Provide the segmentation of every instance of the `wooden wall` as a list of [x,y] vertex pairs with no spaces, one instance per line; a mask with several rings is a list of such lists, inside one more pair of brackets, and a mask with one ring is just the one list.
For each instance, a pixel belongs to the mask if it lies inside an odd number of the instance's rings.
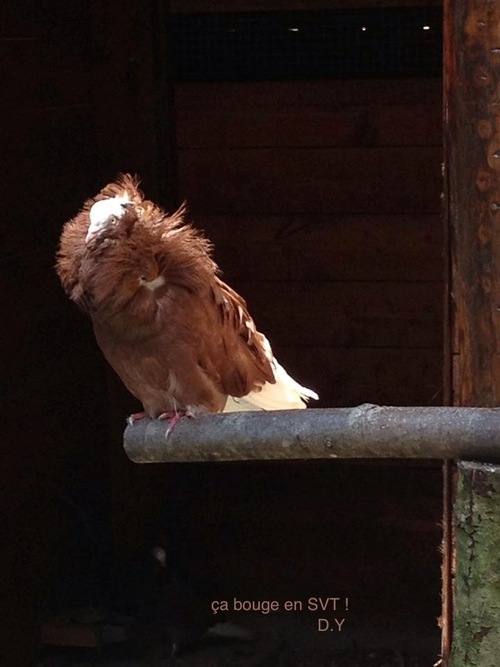
[[416,405],[439,404],[442,399],[443,248],[440,209],[442,146],[440,80],[402,80],[177,84],[175,91],[179,195],[186,198],[194,220],[215,243],[216,255],[227,280],[245,296],[259,327],[268,335],[279,358],[300,380],[320,392],[322,406],[353,405],[362,402]]
[[[418,506],[413,512],[428,531],[426,558],[436,540],[433,527],[439,495],[435,472],[409,471],[393,481],[388,498],[374,498],[372,491],[390,484],[390,473],[316,465],[302,468],[244,467],[136,467],[127,461],[121,449],[123,418],[130,406],[117,381],[109,377],[88,323],[64,297],[52,267],[61,226],[89,196],[121,170],[138,171],[149,194],[169,201],[173,170],[168,161],[168,105],[165,72],[157,61],[162,38],[157,2],[125,0],[118,17],[112,0],[31,3],[24,0],[0,6],[0,60],[3,66],[2,180],[3,226],[0,274],[5,302],[1,332],[3,403],[0,493],[0,630],[0,661],[13,667],[30,664],[36,645],[40,605],[64,564],[64,552],[74,538],[74,525],[67,511],[68,498],[86,507],[105,506],[102,548],[122,553],[139,549],[148,526],[170,507],[177,508],[187,542],[180,553],[224,579],[229,590],[252,590],[257,556],[263,596],[271,589],[266,583],[288,554],[276,543],[286,531],[286,545],[298,549],[298,573],[313,573],[318,562],[310,541],[319,530],[327,537],[318,552],[326,564],[339,539],[347,544],[337,568],[346,568],[357,549],[364,585],[376,579],[389,537],[395,537],[394,508]],[[439,402],[441,372],[440,83],[431,81],[406,82],[198,85],[176,87],[179,195],[188,199],[193,216],[216,243],[216,254],[228,280],[245,294],[260,327],[268,333],[283,361],[299,379],[320,391],[323,405],[350,405],[364,401],[413,404]],[[369,563],[364,556],[362,531],[358,542],[349,543],[352,519],[371,503],[362,526],[386,524],[387,540],[376,545]],[[413,539],[412,516],[398,516],[409,542]],[[401,582],[416,573],[417,561],[399,568]],[[352,504],[353,489],[366,487],[366,493]],[[326,581],[332,571],[323,565],[318,580]],[[238,531],[252,514],[251,532]],[[264,523],[274,508],[275,522]]]
[[[444,260],[441,208],[442,117],[441,80],[394,80],[222,83],[178,83],[175,88],[176,132],[179,198],[186,198],[193,219],[214,242],[216,257],[228,282],[245,295],[258,326],[269,336],[278,357],[297,379],[319,392],[322,406],[344,406],[367,402],[401,405],[429,405],[442,403]],[[397,466],[321,465],[253,466],[183,471],[197,479],[182,505],[190,530],[192,567],[244,594],[302,595],[312,586],[324,590],[332,580],[345,587],[370,614],[400,615],[402,599],[413,599],[415,618],[432,620],[439,612],[439,532],[441,489],[439,469]],[[282,9],[280,2],[252,3],[231,3],[231,10]],[[201,11],[207,4],[175,0],[174,11]],[[224,558],[206,553],[210,539],[223,546]],[[210,2],[210,11],[229,11],[228,2]],[[300,3],[286,3],[287,8],[306,8]],[[312,3],[325,8],[339,3]]]
[[[97,450],[103,443],[102,393],[99,388],[104,372],[90,343],[90,332],[84,322],[79,334],[79,313],[72,313],[60,289],[53,269],[55,249],[61,224],[78,207],[91,179],[89,169],[93,148],[93,127],[88,113],[89,91],[89,3],[82,3],[72,15],[56,3],[45,3],[47,14],[26,2],[2,4],[0,12],[0,54],[3,75],[2,96],[2,169],[3,233],[0,270],[3,297],[8,307],[4,308],[1,328],[3,401],[1,482],[0,487],[0,566],[2,573],[0,601],[0,663],[12,665],[31,665],[38,606],[57,567],[59,552],[57,545],[64,534],[61,499],[72,483],[77,487],[79,472],[68,473],[69,461],[82,463],[86,473],[93,469],[98,478],[104,469]],[[87,461],[80,455],[85,450]]]
[[[35,3],[23,0],[0,5],[0,60],[2,67],[2,100],[1,157],[2,241],[0,268],[3,302],[0,336],[2,355],[2,459],[0,482],[0,663],[14,667],[32,664],[40,612],[53,583],[65,567],[76,569],[67,559],[70,545],[74,545],[78,521],[69,507],[76,503],[96,525],[106,524],[108,508],[113,497],[110,459],[124,459],[119,438],[110,445],[107,428],[108,410],[106,369],[89,324],[63,293],[54,270],[55,254],[61,227],[89,197],[120,170],[138,170],[154,192],[157,177],[156,88],[152,90],[152,31],[147,28],[151,10],[148,2],[123,2],[118,20],[115,3],[76,0]],[[111,537],[108,525],[99,548],[109,553]]]

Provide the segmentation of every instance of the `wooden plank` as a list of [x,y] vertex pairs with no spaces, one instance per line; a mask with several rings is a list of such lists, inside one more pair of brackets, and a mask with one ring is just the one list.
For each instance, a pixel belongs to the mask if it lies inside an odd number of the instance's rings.
[[305,148],[269,148],[230,150],[220,149],[179,151],[179,190],[188,201],[193,213],[216,214],[229,213],[233,215],[299,213],[436,213],[439,209],[442,180],[441,172],[442,152],[438,147],[412,147],[404,150],[393,148],[341,148],[337,149]]
[[[177,143],[180,148],[207,147],[295,146],[364,146],[429,145],[440,146],[442,142],[442,117],[441,90],[437,85],[432,88],[425,82],[418,97],[419,81],[414,85],[415,100],[402,102],[398,94],[398,82],[391,83],[390,98],[382,101],[378,91],[370,102],[360,99],[366,96],[365,82],[358,82],[356,91],[352,82],[332,81],[320,85],[309,82],[276,84],[269,92],[266,84],[196,84],[176,86]],[[335,91],[343,89],[344,96],[352,90],[352,100],[335,98]],[[304,88],[313,88],[316,94],[313,98]],[[381,86],[387,89],[387,82],[380,82]]]
[[[428,595],[430,588],[419,586],[419,575],[431,578],[434,585],[438,586],[439,557],[435,546],[439,517],[434,513],[429,516],[429,523],[435,518],[435,532],[413,534],[395,527],[381,526],[380,515],[384,510],[379,490],[372,488],[371,499],[361,489],[366,483],[366,475],[351,476],[352,486],[343,492],[352,502],[351,508],[332,487],[327,498],[318,497],[310,485],[286,497],[288,504],[288,517],[285,504],[281,522],[270,520],[275,510],[272,498],[266,495],[265,501],[261,501],[263,485],[259,485],[259,497],[252,487],[246,489],[253,502],[253,510],[238,504],[238,490],[225,494],[226,502],[219,510],[219,517],[230,505],[238,510],[232,523],[224,525],[199,520],[200,508],[207,505],[207,498],[200,498],[193,492],[197,501],[198,515],[194,503],[188,520],[194,533],[191,538],[191,556],[193,570],[223,584],[230,591],[245,589],[256,593],[249,584],[251,579],[263,589],[264,599],[278,587],[309,597],[312,591],[334,582],[349,595],[380,592],[387,605],[387,576],[397,577],[403,586],[412,580],[416,597]],[[224,558],[217,548],[208,549],[209,544],[219,545],[230,540],[231,548]],[[411,504],[400,496],[404,493],[398,488],[396,492],[400,501],[400,510],[406,510],[411,517]],[[247,521],[243,532],[240,525],[242,516],[256,517],[257,521]],[[387,559],[387,550],[403,554],[407,557]],[[293,567],[289,569],[282,565],[288,562],[289,553],[293,553]],[[309,522],[300,520],[303,507],[309,516]],[[325,513],[325,523],[317,522],[317,513]],[[265,513],[255,509],[256,504],[268,507]],[[356,532],[351,529],[356,516]],[[315,566],[311,569],[312,553]],[[357,577],[351,577],[354,568]],[[334,511],[324,511],[325,506]],[[249,474],[246,468],[241,474]],[[415,504],[421,500],[417,495]]]
[[[192,13],[205,12],[243,12],[309,10],[351,8],[363,8],[392,7],[397,6],[401,7],[422,6],[421,1],[416,0],[361,0],[238,0],[201,0],[171,0],[171,9],[173,13],[186,12]],[[431,6],[441,6],[440,0],[427,0],[426,5]]]
[[[382,467],[365,469],[338,459],[333,465],[303,460],[299,466],[284,461],[280,468],[264,463],[253,463],[252,480],[248,476],[228,474],[224,466],[216,466],[197,474],[194,466],[181,473],[175,484],[192,490],[185,502],[186,521],[193,524],[196,530],[210,532],[216,524],[223,526],[225,530],[238,531],[238,517],[247,516],[247,525],[261,526],[264,519],[271,524],[280,523],[298,526],[303,529],[310,523],[329,523],[333,521],[338,525],[352,525],[352,513],[359,515],[360,521],[388,524],[392,521],[402,527],[405,520],[439,521],[440,471],[438,467],[431,470],[398,467],[398,474],[384,459]],[[199,503],[206,492],[202,482],[209,478],[212,486],[221,492],[210,497],[210,503]],[[381,486],[392,491],[390,498],[378,495]],[[256,503],[256,497],[251,491],[258,483],[260,502]],[[311,496],[310,478],[314,477],[314,492]],[[228,494],[234,499],[231,503],[227,503]],[[356,488],[356,494],[349,493],[352,488]],[[437,524],[428,529],[438,530]],[[373,502],[379,506],[373,510]],[[410,527],[418,530],[418,524]]]
[[320,401],[314,404],[320,407],[344,407],[369,402],[387,405],[442,405],[442,349],[392,349],[305,347],[298,348],[281,346],[275,346],[275,352],[283,365],[299,382],[316,390],[320,396]]
[[283,112],[277,111],[263,112],[244,105],[239,112],[216,110],[207,110],[200,106],[198,110],[185,112],[178,108],[177,139],[179,148],[278,146],[367,146],[442,145],[442,116],[440,99],[434,105],[414,109],[406,107],[374,108],[352,107],[339,110],[307,109],[297,109]]
[[429,106],[442,98],[442,82],[438,79],[376,79],[374,80],[326,80],[278,82],[237,82],[199,83],[176,83],[175,88],[176,106],[184,112],[195,111],[200,104],[208,112],[218,110],[240,112],[242,105],[249,105],[257,110],[272,109],[283,111],[306,108],[314,111],[316,107],[327,109],[340,109],[367,105],[379,107],[392,106]]
[[233,287],[245,297],[259,329],[265,332],[275,346],[314,346],[354,348],[358,347],[383,348],[439,348],[442,343],[442,285],[438,283],[426,283],[322,282],[287,281],[270,283],[260,282],[233,282]]
[[368,281],[443,281],[442,224],[439,215],[307,215],[293,216],[197,216],[193,221],[214,244],[216,258],[227,280],[249,280]]

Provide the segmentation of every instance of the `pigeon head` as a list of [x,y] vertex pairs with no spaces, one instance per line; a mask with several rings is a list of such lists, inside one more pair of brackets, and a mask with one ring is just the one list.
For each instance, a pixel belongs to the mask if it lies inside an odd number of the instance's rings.
[[127,196],[117,196],[109,198],[94,203],[89,212],[90,222],[85,240],[86,246],[95,239],[102,236],[107,232],[120,227],[122,222],[128,217],[127,214],[134,207]]

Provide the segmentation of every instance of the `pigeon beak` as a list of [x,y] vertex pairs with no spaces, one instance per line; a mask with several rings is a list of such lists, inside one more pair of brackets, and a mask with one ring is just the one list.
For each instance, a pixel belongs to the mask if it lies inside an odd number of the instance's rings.
[[87,245],[89,243],[97,236],[97,232],[94,230],[89,230],[87,233],[85,240],[85,244]]

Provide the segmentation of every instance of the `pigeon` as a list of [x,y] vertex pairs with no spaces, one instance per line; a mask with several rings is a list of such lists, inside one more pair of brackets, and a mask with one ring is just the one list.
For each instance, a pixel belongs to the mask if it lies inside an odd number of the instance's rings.
[[309,400],[318,398],[316,393],[295,381],[277,361],[267,338],[257,330],[244,299],[221,279],[221,273],[212,256],[212,245],[202,232],[188,222],[185,204],[171,214],[143,196],[137,177],[121,173],[116,181],[103,188],[98,195],[86,201],[78,214],[63,226],[57,256],[56,269],[64,289],[71,299],[90,316],[97,342],[106,359],[131,393],[142,403],[143,410],[131,419],[146,417],[176,419],[180,416],[248,410],[304,409]]

